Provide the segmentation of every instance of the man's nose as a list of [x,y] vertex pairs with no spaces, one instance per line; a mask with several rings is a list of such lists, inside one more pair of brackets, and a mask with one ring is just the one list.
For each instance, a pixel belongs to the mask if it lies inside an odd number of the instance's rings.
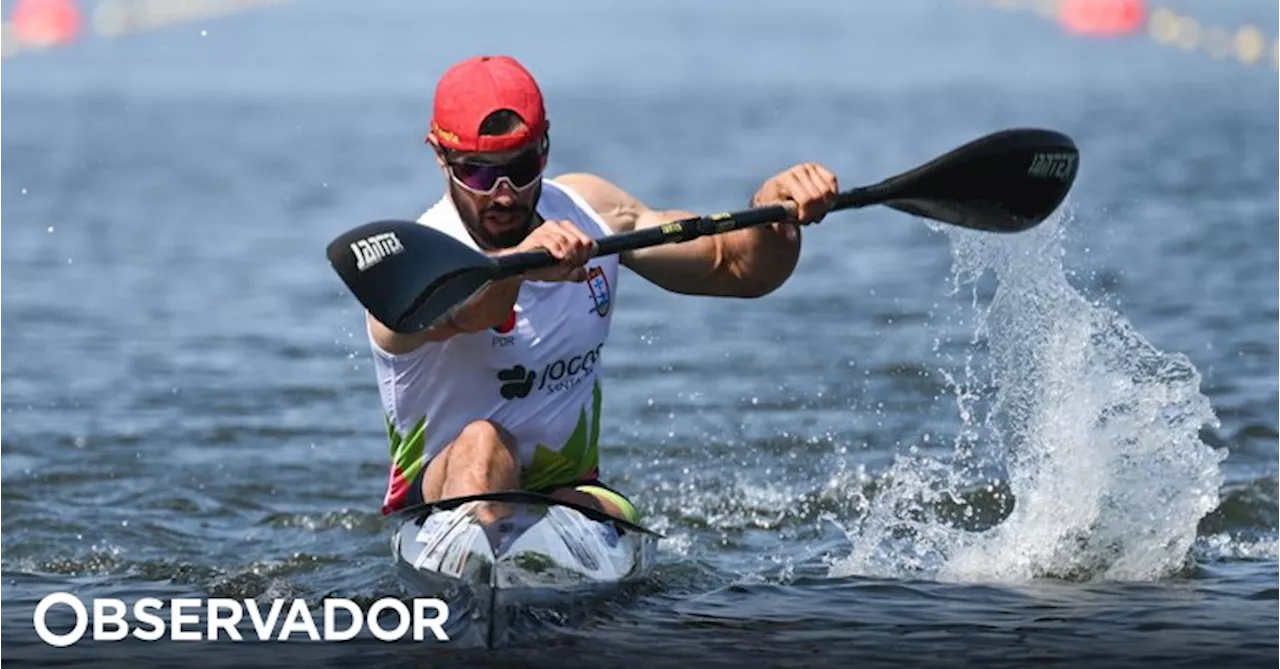
[[507,179],[501,179],[497,184],[493,193],[492,198],[496,203],[505,206],[514,205],[517,198],[517,193]]

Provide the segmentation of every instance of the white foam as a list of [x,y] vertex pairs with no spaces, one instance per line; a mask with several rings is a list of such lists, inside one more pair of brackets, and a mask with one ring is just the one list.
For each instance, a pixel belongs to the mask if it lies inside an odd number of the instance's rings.
[[1201,538],[1197,545],[1196,552],[1201,559],[1210,560],[1274,560],[1280,557],[1280,542],[1275,537],[1246,539],[1223,532]]
[[[1054,219],[1020,235],[992,235],[951,229],[954,285],[973,289],[974,335],[955,386],[963,430],[951,458],[901,457],[882,475],[882,491],[868,503],[867,513],[847,530],[854,547],[851,555],[833,565],[832,575],[911,576],[966,581],[1018,581],[1042,576],[1136,580],[1157,579],[1182,569],[1195,543],[1198,521],[1217,506],[1224,452],[1216,451],[1199,440],[1200,426],[1217,422],[1207,399],[1199,390],[1200,376],[1186,356],[1162,352],[1150,344],[1116,310],[1087,301],[1068,282],[1062,261],[1061,219]],[[976,471],[994,466],[1002,470],[1016,503],[1010,516],[982,534],[958,529],[937,519],[930,505],[982,482]],[[997,289],[987,305],[977,298],[979,279],[993,273]]]

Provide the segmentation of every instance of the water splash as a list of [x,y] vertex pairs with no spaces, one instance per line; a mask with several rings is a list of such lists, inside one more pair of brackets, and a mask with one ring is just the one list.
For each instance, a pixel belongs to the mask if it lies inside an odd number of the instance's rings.
[[[952,230],[954,285],[973,290],[974,337],[966,350],[962,377],[952,381],[963,425],[951,458],[899,457],[882,476],[878,494],[848,533],[855,549],[831,568],[833,577],[853,574],[955,580],[1013,581],[1039,577],[1140,580],[1163,578],[1182,570],[1191,554],[1199,521],[1217,506],[1224,452],[1210,448],[1199,439],[1201,426],[1218,424],[1193,365],[1185,356],[1158,351],[1114,309],[1088,301],[1071,286],[1063,267],[1061,218],[1023,234],[1006,237]],[[944,504],[965,503],[965,495],[981,489],[988,497],[1005,487],[1013,508],[1003,520],[979,532],[938,514]],[[980,280],[991,272],[997,286],[988,301],[979,298]]]

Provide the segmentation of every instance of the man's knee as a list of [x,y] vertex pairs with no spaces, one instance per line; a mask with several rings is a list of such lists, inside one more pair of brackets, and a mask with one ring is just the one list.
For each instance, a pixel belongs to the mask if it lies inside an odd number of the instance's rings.
[[516,454],[516,443],[513,435],[496,422],[485,420],[477,420],[466,425],[460,432],[453,445],[453,450],[465,451],[472,455],[481,454],[508,455],[514,458]]
[[515,440],[509,432],[493,421],[477,420],[466,425],[450,445],[443,450],[439,462],[429,465],[423,485],[423,495],[428,500],[466,496],[492,491],[518,488],[519,483],[520,461],[517,453]]
[[458,434],[457,443],[472,447],[477,446],[502,446],[508,450],[516,449],[516,440],[506,428],[492,421],[471,421]]

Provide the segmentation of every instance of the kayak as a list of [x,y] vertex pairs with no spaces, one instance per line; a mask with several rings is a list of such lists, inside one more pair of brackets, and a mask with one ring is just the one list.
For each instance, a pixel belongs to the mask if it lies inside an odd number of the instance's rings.
[[653,565],[660,534],[593,509],[532,492],[507,491],[450,499],[398,511],[392,542],[397,572],[414,597],[440,597],[450,606],[445,630],[453,641],[458,634],[492,648],[507,640],[522,611],[532,607],[552,607],[589,597],[606,595],[620,585],[643,578]]

